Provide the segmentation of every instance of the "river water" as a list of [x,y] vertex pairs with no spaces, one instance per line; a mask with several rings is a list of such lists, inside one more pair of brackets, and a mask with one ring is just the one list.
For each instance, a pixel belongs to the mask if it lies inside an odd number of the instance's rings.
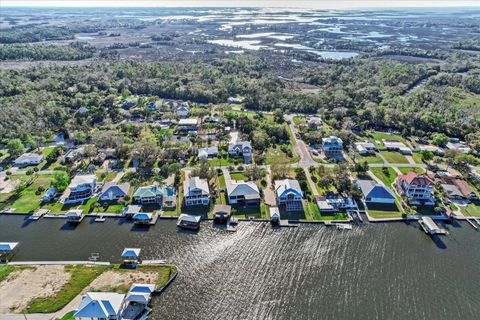
[[402,319],[480,319],[480,234],[467,224],[446,225],[451,233],[436,242],[420,231],[416,224],[367,224],[343,231],[318,225],[301,225],[297,228],[272,229],[268,223],[242,222],[237,233],[229,233],[204,222],[199,233],[177,231],[173,220],[161,220],[146,232],[120,220],[109,219],[104,223],[91,223],[87,218],[75,229],[66,226],[64,219],[45,219],[30,223],[21,216],[4,216],[0,217],[0,241],[19,241],[15,260],[86,260],[92,252],[98,252],[102,261],[118,261],[123,247],[142,247],[142,259],[163,259],[178,266],[179,276],[163,294],[155,298],[152,319]]

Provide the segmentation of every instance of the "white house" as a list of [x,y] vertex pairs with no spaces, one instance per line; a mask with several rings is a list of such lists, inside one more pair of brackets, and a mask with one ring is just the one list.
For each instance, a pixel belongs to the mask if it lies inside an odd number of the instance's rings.
[[181,118],[185,118],[188,117],[189,113],[189,108],[186,106],[182,106],[184,105],[177,107],[176,111],[177,115]]
[[209,202],[209,197],[210,193],[208,183],[206,179],[201,179],[198,177],[192,177],[184,181],[184,200],[186,206],[195,205],[208,205],[210,201]]
[[343,143],[342,139],[339,138],[334,136],[331,136],[326,138],[322,138],[322,148],[326,157],[329,158],[338,159],[342,159],[343,157],[342,150],[343,152]]
[[41,163],[45,157],[41,154],[31,153],[25,153],[19,157],[14,161],[14,165],[18,167],[24,167],[28,166],[37,165]]
[[371,152],[375,150],[375,144],[374,144],[370,142],[357,142],[354,144],[357,151],[360,155],[367,155]]
[[83,296],[78,308],[74,314],[75,320],[120,320],[124,304],[125,295],[111,292],[88,292]]
[[198,120],[195,118],[189,118],[185,119],[180,119],[178,123],[178,128],[179,130],[192,131],[196,131],[198,128]]
[[434,205],[435,203],[432,193],[435,185],[434,181],[426,175],[418,175],[415,171],[411,171],[407,174],[401,175],[400,174],[396,180],[395,185],[400,194],[405,196],[409,199],[411,204],[415,204]]
[[274,183],[277,205],[280,206],[285,205],[285,209],[288,211],[301,211],[303,208],[302,203],[303,193],[297,180],[289,179],[282,180],[276,180]]
[[205,160],[213,158],[218,156],[219,154],[219,152],[218,147],[206,147],[204,148],[199,148],[198,151],[198,158],[201,160]]
[[75,176],[68,187],[69,194],[64,201],[65,204],[77,203],[82,202],[91,198],[95,190],[97,179],[96,175],[79,175]]
[[260,192],[257,185],[251,181],[247,182],[243,181],[234,181],[229,178],[225,177],[226,183],[227,195],[229,204],[237,204],[254,205],[258,205],[260,201]]
[[391,191],[383,185],[377,184],[371,180],[356,180],[355,183],[361,190],[363,194],[363,199],[366,203],[389,204],[393,204],[395,201],[395,197]]

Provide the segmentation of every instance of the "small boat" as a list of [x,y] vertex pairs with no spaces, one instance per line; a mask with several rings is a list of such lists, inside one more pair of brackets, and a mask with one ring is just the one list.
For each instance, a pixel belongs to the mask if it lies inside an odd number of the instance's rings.
[[230,232],[236,232],[237,230],[238,220],[236,218],[230,217],[227,222],[227,226],[226,230]]

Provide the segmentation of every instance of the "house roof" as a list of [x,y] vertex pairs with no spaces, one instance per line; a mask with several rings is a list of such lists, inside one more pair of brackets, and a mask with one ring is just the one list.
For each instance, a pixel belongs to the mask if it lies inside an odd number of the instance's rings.
[[104,187],[102,189],[102,195],[108,192],[112,192],[116,194],[127,195],[130,188],[130,183],[126,182],[127,183],[117,184],[116,184],[112,182],[105,184]]
[[277,196],[280,196],[285,192],[289,190],[294,192],[298,194],[299,196],[303,196],[303,193],[297,180],[291,179],[285,179],[283,180],[277,180],[274,182],[275,190],[276,194],[277,192]]
[[198,151],[198,155],[201,156],[215,155],[219,153],[218,148],[219,147],[206,147],[204,148],[199,148]]
[[322,142],[325,146],[325,144],[332,145],[339,145],[343,144],[343,140],[335,136],[329,136],[331,137],[323,138],[322,137]]
[[40,162],[43,160],[43,156],[42,154],[32,153],[25,153],[20,156],[14,161],[15,163],[30,162]]
[[78,209],[72,209],[67,212],[67,217],[80,217],[82,215],[83,211]]
[[77,318],[108,318],[117,315],[120,311],[122,307],[125,296],[124,294],[115,293],[111,292],[87,292],[82,298],[81,302],[77,310],[74,315]]
[[18,242],[0,242],[0,251],[12,251],[18,244]]
[[134,197],[138,197],[142,198],[147,197],[155,197],[161,195],[163,195],[163,188],[159,186],[155,185],[150,185],[152,186],[148,186],[140,187],[135,190]]
[[231,206],[229,205],[220,204],[216,204],[214,207],[213,212],[216,213],[221,213],[221,212],[229,214],[231,213]]
[[138,213],[142,210],[142,206],[140,205],[128,205],[125,209],[125,214],[133,214]]
[[130,292],[136,292],[149,293],[153,293],[155,290],[155,284],[145,284],[133,283],[129,291]]
[[200,190],[205,194],[209,194],[209,190],[208,183],[206,179],[202,179],[197,176],[195,177],[191,177],[187,180],[185,180],[184,185],[184,196],[185,196],[189,195],[190,191],[196,190]]
[[139,248],[125,248],[122,253],[121,256],[122,257],[136,258],[137,257],[140,255],[141,249]]
[[365,197],[374,198],[389,198],[391,199],[396,198],[395,197],[391,191],[384,186],[379,184],[376,184],[374,181],[370,180],[356,180],[355,182],[360,188],[362,192]]
[[96,175],[76,175],[72,180],[70,183],[69,188],[74,188],[81,185],[88,184],[92,184],[96,183],[97,178]]
[[448,196],[453,196],[462,197],[464,196],[461,192],[457,187],[457,186],[450,184],[441,184],[442,188],[447,192]]
[[269,209],[270,217],[272,218],[276,217],[280,218],[280,212],[278,207],[270,207]]
[[434,181],[426,175],[419,175],[414,171],[410,171],[409,173],[401,175],[398,176],[398,179],[406,182],[411,185],[423,186],[434,185]]
[[462,194],[464,196],[468,196],[472,194],[474,192],[472,188],[466,181],[460,179],[456,179],[455,178],[454,183],[459,190]]
[[229,150],[238,149],[242,149],[242,150],[246,148],[252,148],[251,143],[250,141],[238,141],[229,145]]
[[258,195],[259,197],[259,191],[258,186],[254,183],[256,182],[248,181],[249,182],[241,181],[233,181],[229,179],[226,182],[226,187],[228,196],[247,195]]
[[198,120],[195,118],[188,118],[186,119],[180,119],[178,123],[178,125],[183,126],[181,125],[185,125],[189,126],[192,125],[196,125],[198,124]]

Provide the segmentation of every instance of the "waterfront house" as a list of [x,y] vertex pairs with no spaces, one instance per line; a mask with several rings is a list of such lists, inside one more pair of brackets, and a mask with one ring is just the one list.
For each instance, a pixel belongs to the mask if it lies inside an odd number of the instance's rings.
[[320,212],[328,212],[330,213],[335,212],[339,212],[345,210],[353,210],[358,208],[356,202],[352,198],[331,192],[329,192],[324,196],[322,196],[316,201],[319,208]]
[[413,151],[409,148],[402,142],[398,140],[392,139],[382,139],[385,148],[390,151],[398,151],[403,154],[406,155],[411,155]]
[[68,196],[64,199],[64,203],[67,204],[80,203],[91,198],[95,190],[97,181],[97,177],[93,174],[94,175],[78,175],[73,178],[68,187]]
[[339,160],[343,159],[343,143],[342,139],[339,138],[334,136],[331,136],[326,138],[322,138],[322,148],[324,153],[326,157],[332,159]]
[[181,214],[178,219],[177,224],[178,227],[186,229],[197,230],[199,230],[201,217],[199,216],[190,215],[186,214]]
[[415,171],[411,171],[410,173],[404,174],[398,176],[395,182],[395,186],[400,194],[408,198],[410,203],[418,205],[420,204],[427,205],[434,205],[435,201],[432,194],[433,190],[435,184],[433,180],[426,175],[418,175]]
[[101,192],[99,197],[100,201],[116,201],[127,196],[130,188],[130,184],[128,183],[116,184],[112,182],[104,185]]
[[153,218],[153,217],[152,213],[146,212],[138,212],[140,213],[135,213],[133,216],[134,223],[143,225],[147,225],[151,223]]
[[371,180],[356,180],[355,183],[361,190],[363,196],[362,200],[367,203],[380,204],[393,204],[395,201],[395,197],[391,191],[383,185],[377,184]]
[[210,201],[209,199],[210,193],[207,179],[201,179],[198,177],[190,177],[189,179],[185,179],[184,184],[184,201],[186,206],[197,205],[209,205]]
[[227,196],[229,204],[243,204],[249,206],[254,206],[260,204],[260,192],[255,182],[249,181],[248,182],[242,181],[235,181],[225,177],[226,183]]
[[79,306],[73,315],[76,320],[121,320],[121,313],[124,307],[124,303],[125,295],[123,294],[111,292],[87,292],[82,298]]
[[47,190],[44,194],[42,198],[41,197],[41,202],[43,203],[47,203],[51,201],[57,195],[57,191],[56,191],[55,187],[52,186],[47,189]]
[[357,142],[353,145],[355,145],[355,148],[360,155],[367,156],[375,150],[375,144],[374,144],[370,142]]
[[228,152],[230,156],[235,157],[243,157],[244,163],[246,164],[250,163],[251,159],[252,149],[251,142],[249,141],[238,141],[234,143],[230,143],[228,147]]
[[206,160],[211,159],[215,157],[219,156],[219,152],[218,147],[206,147],[204,148],[199,148],[198,151],[198,158],[201,160]]
[[14,161],[14,165],[17,167],[21,167],[34,166],[39,164],[43,161],[44,157],[43,154],[31,153],[24,153],[24,154],[20,156],[16,159]]
[[215,221],[219,222],[223,222],[229,219],[231,215],[231,205],[217,204],[214,206],[213,212],[213,216]]
[[177,115],[181,118],[185,118],[188,117],[189,113],[189,108],[186,106],[182,105],[177,107],[176,110]]
[[278,206],[285,206],[285,211],[302,211],[303,207],[302,203],[303,193],[297,180],[291,179],[285,179],[283,180],[277,180],[274,182],[274,186],[276,197],[276,201]]
[[135,191],[133,197],[136,202],[142,204],[156,204],[161,205],[162,203],[164,192],[163,188],[157,185],[149,185],[151,186],[138,187]]
[[446,191],[448,198],[456,200],[469,201],[478,199],[477,195],[467,181],[463,180],[460,174],[454,170],[450,169],[447,171],[442,171],[434,173],[432,172],[427,172],[426,175],[436,183],[434,184],[440,185],[444,191]]

